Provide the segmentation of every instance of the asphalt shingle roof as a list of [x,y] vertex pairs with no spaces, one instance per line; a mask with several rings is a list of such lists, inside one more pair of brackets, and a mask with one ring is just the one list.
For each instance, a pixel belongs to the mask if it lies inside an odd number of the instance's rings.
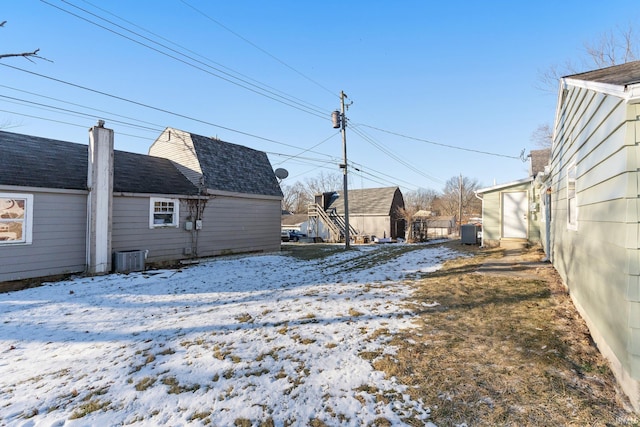
[[[4,185],[83,190],[87,190],[87,173],[88,145],[81,144],[13,133],[0,131],[0,184]],[[198,194],[198,189],[176,169],[172,162],[166,159],[116,150],[114,154],[114,192],[193,195]]]
[[568,78],[622,86],[626,86],[632,84],[640,83],[640,61],[634,61],[623,64],[577,74],[566,76]]
[[[396,191],[401,191],[396,187],[386,187],[382,188],[375,188],[351,190],[348,191],[348,199],[350,215],[390,215]],[[340,191],[340,196],[332,202],[329,208],[335,208],[337,214],[344,215],[344,202]]]
[[283,195],[266,153],[236,144],[194,134],[190,134],[192,139],[200,166],[203,172],[205,185],[208,189],[249,194],[267,195],[271,196],[282,197]]

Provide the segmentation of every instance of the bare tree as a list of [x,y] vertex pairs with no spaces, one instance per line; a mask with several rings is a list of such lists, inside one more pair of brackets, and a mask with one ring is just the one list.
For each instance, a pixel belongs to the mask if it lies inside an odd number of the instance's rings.
[[630,25],[625,28],[619,27],[614,31],[610,31],[602,34],[593,42],[585,42],[583,46],[585,55],[581,58],[581,62],[577,65],[572,61],[567,61],[561,66],[554,64],[542,71],[539,71],[537,88],[543,91],[557,94],[559,79],[564,76],[574,74],[595,68],[602,68],[632,61],[638,59],[640,56],[639,52],[640,40],[635,34],[633,27]]
[[[51,61],[43,57],[39,56],[38,52],[41,49],[37,49],[31,52],[16,53],[12,53],[0,54],[0,59],[11,57],[22,57],[27,59],[30,61],[32,60],[29,58],[35,58],[51,62]],[[7,22],[6,20],[1,22],[0,23],[0,27],[4,27]]]
[[418,188],[417,190],[404,193],[405,208],[412,211],[416,212],[419,210],[433,210],[432,208],[433,202],[437,199],[439,195],[437,191],[430,189]]
[[312,202],[313,198],[306,187],[299,181],[289,186],[288,185],[282,186],[284,196],[283,203],[283,209],[293,213],[306,213],[308,205]]
[[[579,65],[567,60],[563,66],[553,65],[542,71],[538,71],[538,82],[535,87],[541,91],[554,94],[558,93],[558,85],[561,77],[581,72],[595,68],[603,68],[636,60],[640,57],[640,39],[636,34],[631,24],[626,27],[618,27],[614,30],[603,33],[594,42],[585,42],[583,46],[585,54]],[[544,148],[551,147],[552,141],[552,127],[548,124],[542,124],[531,134],[531,140],[537,145]]]
[[454,216],[458,219],[458,223],[461,224],[471,216],[480,213],[481,207],[481,201],[475,197],[475,192],[479,187],[478,181],[461,175],[453,177],[446,181],[442,196],[438,200],[438,205],[442,215]]
[[549,148],[552,146],[553,138],[553,131],[551,125],[547,124],[540,124],[532,134],[530,139],[535,145],[541,148]]
[[630,24],[627,28],[617,28],[616,32],[612,31],[602,34],[598,40],[593,43],[585,43],[584,47],[587,54],[598,68],[603,68],[636,60],[638,56],[637,38],[634,34],[633,29]]
[[307,178],[305,182],[308,193],[313,196],[319,194],[326,192],[339,191],[343,188],[343,176],[338,173],[327,173],[321,172],[317,177],[311,178]]

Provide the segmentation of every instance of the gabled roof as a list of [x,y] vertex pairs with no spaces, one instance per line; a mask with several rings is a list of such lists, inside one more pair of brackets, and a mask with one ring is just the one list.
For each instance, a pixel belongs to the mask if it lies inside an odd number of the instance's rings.
[[591,71],[565,76],[565,78],[622,86],[626,86],[632,84],[640,83],[640,60]]
[[266,153],[246,147],[199,135],[172,128],[166,128],[149,149],[150,154],[172,160],[186,177],[195,185],[204,186],[207,190],[279,197],[283,197],[281,190]]
[[[386,187],[382,188],[375,188],[352,190],[348,190],[348,195],[349,211],[350,215],[391,215],[391,211],[393,207],[394,198],[398,197],[400,198],[396,201],[400,203],[400,207],[404,207],[404,200],[398,187]],[[331,203],[329,208],[335,208],[338,215],[344,215],[344,201],[342,197],[343,192],[337,192],[340,196]]]
[[636,103],[640,102],[640,61],[636,61],[591,71],[566,76],[561,79],[561,90],[559,93],[559,105],[563,99],[563,91],[569,86],[579,87],[609,95],[615,96],[624,100],[630,103]]
[[[0,185],[63,189],[87,190],[88,159],[88,145],[0,131]],[[171,161],[161,158],[121,151],[114,151],[114,192],[147,193],[151,194],[188,195],[197,194],[198,189],[178,171]]]

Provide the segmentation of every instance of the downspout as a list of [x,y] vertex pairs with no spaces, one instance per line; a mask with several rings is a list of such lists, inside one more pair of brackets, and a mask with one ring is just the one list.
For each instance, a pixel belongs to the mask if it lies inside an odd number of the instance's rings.
[[481,243],[480,247],[483,248],[484,246],[484,199],[478,195],[477,191],[474,191],[474,193],[475,197],[482,201],[482,216],[483,220],[482,227],[482,232]]

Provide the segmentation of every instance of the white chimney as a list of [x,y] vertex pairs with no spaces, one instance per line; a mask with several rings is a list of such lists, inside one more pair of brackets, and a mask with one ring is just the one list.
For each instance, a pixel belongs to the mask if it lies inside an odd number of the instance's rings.
[[113,130],[104,128],[104,121],[99,120],[97,125],[90,129],[88,153],[88,193],[87,268],[89,274],[100,274],[109,273],[111,269],[111,237],[113,182],[114,136]]

